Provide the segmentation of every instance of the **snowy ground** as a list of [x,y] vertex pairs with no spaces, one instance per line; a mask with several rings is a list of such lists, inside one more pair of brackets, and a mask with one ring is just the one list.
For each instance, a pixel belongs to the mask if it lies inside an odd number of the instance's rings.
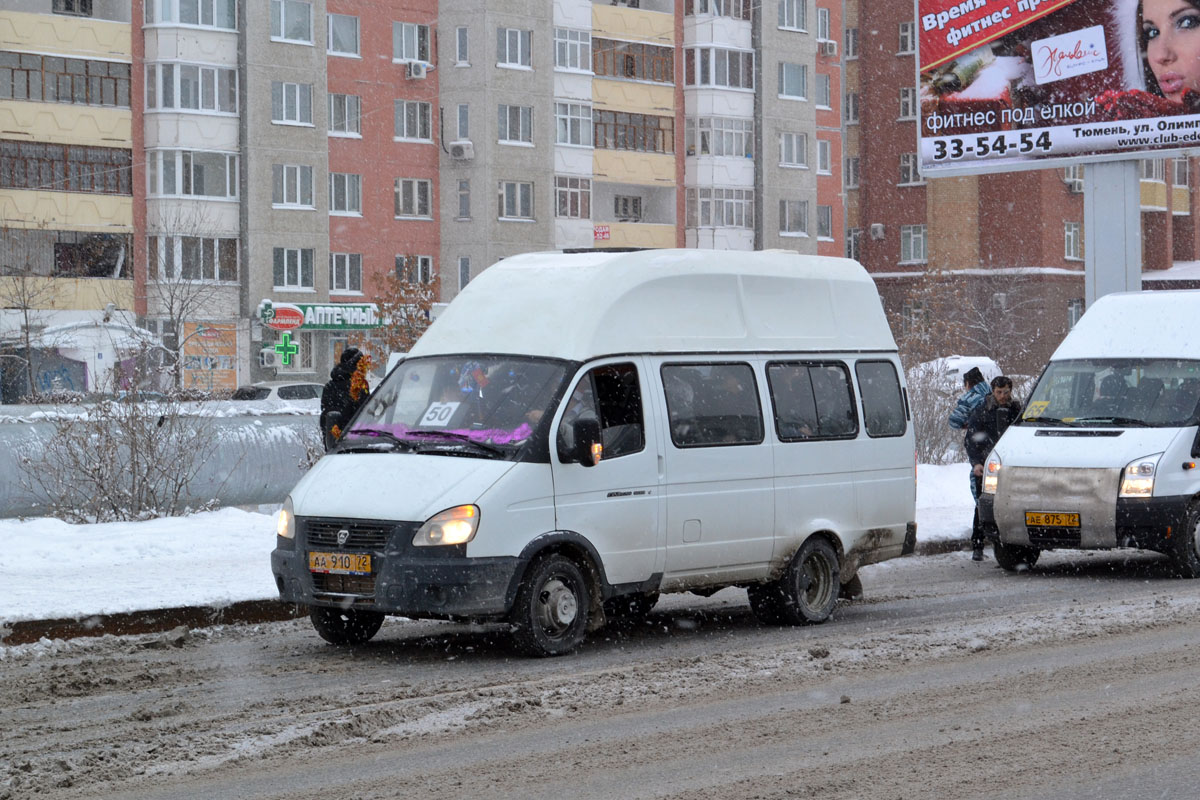
[[[56,519],[0,520],[0,624],[22,620],[64,618],[183,606],[221,606],[240,601],[275,598],[277,594],[268,557],[274,546],[274,515],[228,508],[187,517],[158,519],[144,522],[73,526]],[[917,517],[919,542],[970,537],[971,504],[966,463],[946,466],[920,465],[918,473]]]

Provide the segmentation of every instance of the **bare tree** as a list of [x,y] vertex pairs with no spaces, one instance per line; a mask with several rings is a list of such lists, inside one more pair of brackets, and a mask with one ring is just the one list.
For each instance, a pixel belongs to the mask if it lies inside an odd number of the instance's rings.
[[423,266],[417,256],[404,256],[396,273],[390,273],[385,277],[375,299],[383,325],[366,335],[356,335],[353,343],[365,351],[376,365],[384,365],[392,352],[407,352],[431,324],[431,310],[440,293],[440,279],[429,271],[423,274]]
[[1036,278],[1026,271],[1014,268],[988,270],[985,275],[974,271],[965,281],[958,295],[962,301],[959,312],[962,349],[973,355],[986,355],[991,357],[1007,370],[1023,362],[1023,353],[1027,351],[1031,342],[1039,335],[1040,311],[1043,300]]

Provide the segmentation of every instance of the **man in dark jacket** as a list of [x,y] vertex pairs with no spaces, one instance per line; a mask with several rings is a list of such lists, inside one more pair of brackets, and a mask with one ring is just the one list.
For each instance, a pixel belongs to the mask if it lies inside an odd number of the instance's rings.
[[[353,377],[364,354],[355,347],[347,347],[342,353],[339,363],[332,368],[330,380],[324,386],[321,397],[320,425],[322,432],[326,451],[331,450],[351,418],[366,401],[367,393],[359,391],[357,398],[352,391],[353,385]],[[331,412],[337,412],[341,415],[336,421],[328,419]]]
[[[971,414],[967,421],[965,443],[975,480],[982,481],[985,460],[1008,426],[1020,416],[1023,407],[1012,395],[1012,380],[1005,376],[998,376],[991,381],[992,392]],[[983,558],[984,537],[978,523],[978,512],[977,507],[972,537],[973,551],[972,559],[980,562]]]

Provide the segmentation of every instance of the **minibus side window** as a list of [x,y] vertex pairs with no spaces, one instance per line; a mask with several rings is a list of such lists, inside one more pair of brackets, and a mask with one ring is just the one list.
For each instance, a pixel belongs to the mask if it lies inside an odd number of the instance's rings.
[[887,361],[859,361],[855,367],[864,410],[864,425],[870,437],[887,437],[902,436],[906,430],[905,412],[897,372],[893,364]]
[[601,425],[602,461],[641,451],[645,446],[644,418],[637,369],[632,363],[604,365],[591,370],[581,378],[567,403],[557,437],[557,448],[560,461],[569,462],[574,448],[572,423],[581,418],[597,419]]
[[690,447],[757,444],[763,441],[764,429],[755,378],[751,366],[745,363],[718,363],[714,364],[685,364],[663,365],[661,372],[667,404],[672,441],[678,447]]
[[789,442],[812,439],[847,438],[856,436],[858,428],[848,370],[843,363],[770,363],[767,368],[768,382],[774,408],[777,434],[781,441]]

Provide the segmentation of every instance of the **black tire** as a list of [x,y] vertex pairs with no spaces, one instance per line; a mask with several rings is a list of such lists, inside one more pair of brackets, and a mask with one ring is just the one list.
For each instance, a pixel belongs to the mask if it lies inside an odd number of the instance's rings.
[[1191,579],[1200,577],[1200,527],[1200,504],[1193,504],[1189,509],[1185,526],[1171,553],[1177,573],[1182,577]]
[[591,599],[589,586],[580,567],[572,560],[560,554],[553,553],[538,559],[531,564],[518,590],[511,617],[513,643],[517,650],[528,655],[540,657],[562,655],[576,648],[584,640],[588,627]]
[[1002,543],[998,540],[993,540],[993,554],[998,565],[1008,571],[1019,571],[1022,567],[1027,568],[1035,565],[1040,555],[1040,550],[1034,547]]
[[802,545],[778,581],[749,587],[748,592],[752,609],[757,617],[766,624],[821,624],[829,619],[836,604],[840,589],[840,564],[834,547],[824,538],[812,537]]
[[340,609],[314,606],[310,608],[310,619],[317,632],[326,641],[337,646],[348,646],[364,644],[378,632],[384,619],[384,613],[355,609]]
[[863,587],[861,579],[857,573],[850,580],[842,583],[839,592],[839,598],[843,599],[852,600],[860,599],[863,595]]
[[604,605],[605,618],[608,625],[621,629],[628,629],[643,623],[659,599],[659,592],[629,594],[610,598]]

